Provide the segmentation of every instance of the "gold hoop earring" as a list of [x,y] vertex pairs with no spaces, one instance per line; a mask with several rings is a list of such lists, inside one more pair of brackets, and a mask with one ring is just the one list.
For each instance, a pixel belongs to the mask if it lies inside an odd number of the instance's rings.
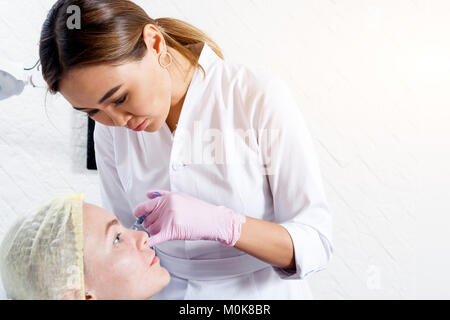
[[162,55],[159,56],[158,61],[161,66],[161,67],[165,68],[169,67],[172,63],[172,59],[173,61],[171,54],[168,52],[166,52],[166,55],[168,55],[170,59],[170,61],[167,65],[163,65],[161,62],[161,59]]

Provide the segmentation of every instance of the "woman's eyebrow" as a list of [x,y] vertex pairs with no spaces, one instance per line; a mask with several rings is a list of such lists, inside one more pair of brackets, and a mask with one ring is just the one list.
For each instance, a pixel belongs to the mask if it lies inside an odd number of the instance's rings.
[[98,104],[101,104],[110,97],[121,88],[123,84],[120,85],[115,87],[109,90],[98,102]]
[[[101,104],[113,95],[121,88],[123,84],[122,84],[113,88],[106,93],[98,102],[98,104]],[[78,108],[74,106],[71,106],[75,109],[79,111],[91,110],[88,108]]]
[[108,222],[108,224],[106,226],[105,232],[105,236],[107,235],[110,227],[114,225],[119,224],[119,222],[117,218],[114,219]]

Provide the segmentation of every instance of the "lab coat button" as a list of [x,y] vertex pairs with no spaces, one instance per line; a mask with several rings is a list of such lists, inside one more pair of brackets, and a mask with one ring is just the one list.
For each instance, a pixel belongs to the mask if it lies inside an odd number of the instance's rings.
[[172,169],[175,171],[177,171],[183,168],[184,166],[184,164],[180,163],[175,163],[173,164],[172,165]]

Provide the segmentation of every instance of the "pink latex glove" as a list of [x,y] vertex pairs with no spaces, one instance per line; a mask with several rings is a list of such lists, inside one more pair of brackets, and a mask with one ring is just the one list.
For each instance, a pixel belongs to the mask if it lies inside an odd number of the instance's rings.
[[145,201],[137,206],[134,211],[134,215],[138,218],[148,213],[150,213],[144,221],[142,225],[151,235],[148,246],[151,247],[157,244],[170,240],[209,240],[218,241],[229,246],[234,246],[237,241],[240,237],[242,224],[246,222],[246,217],[241,214],[223,206],[217,206],[195,198],[180,192],[173,192],[162,190],[149,190],[146,195],[150,200]]

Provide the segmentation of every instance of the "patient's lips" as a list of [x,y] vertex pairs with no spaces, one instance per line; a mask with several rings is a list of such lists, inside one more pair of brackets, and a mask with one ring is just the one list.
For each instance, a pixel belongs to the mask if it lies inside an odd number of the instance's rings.
[[152,266],[158,263],[159,262],[159,258],[155,255],[151,263],[150,262],[150,266]]

